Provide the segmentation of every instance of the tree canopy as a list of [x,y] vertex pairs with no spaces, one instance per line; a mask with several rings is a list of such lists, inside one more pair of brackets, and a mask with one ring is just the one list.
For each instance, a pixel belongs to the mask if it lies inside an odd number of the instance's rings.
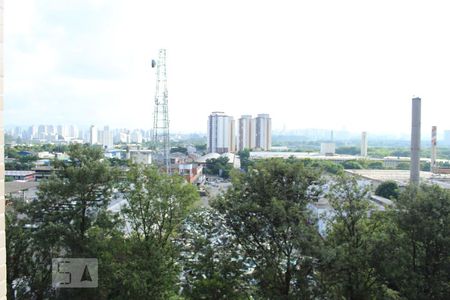
[[308,212],[307,205],[316,200],[319,193],[318,185],[320,180],[320,174],[316,169],[305,167],[303,163],[297,160],[270,159],[258,161],[245,173],[236,174],[233,178],[233,185],[226,195],[213,204],[224,217],[227,225],[230,229],[247,257],[251,259],[255,265],[253,273],[253,277],[256,281],[261,297],[275,299],[294,296],[305,297],[313,293],[314,287],[313,283],[315,258],[319,249],[318,244],[321,239],[318,233],[315,221]]
[[[199,197],[195,188],[179,176],[160,173],[155,167],[130,164],[129,168],[116,169],[103,156],[101,149],[84,145],[73,145],[69,149],[70,160],[55,162],[55,175],[40,184],[37,200],[30,203],[14,198],[6,208],[7,237],[8,291],[10,299],[312,299],[450,299],[450,192],[434,185],[409,186],[400,191],[393,183],[386,183],[381,191],[388,191],[393,203],[392,207],[381,207],[370,201],[367,188],[354,178],[344,175],[340,165],[293,158],[258,160],[249,164],[247,172],[233,170],[230,189],[210,202],[213,207],[198,207]],[[95,289],[51,289],[51,257],[96,257],[99,262],[99,287]],[[319,221],[327,229],[319,231]]]
[[382,182],[380,185],[378,185],[375,191],[375,194],[382,197],[389,199],[394,198],[398,198],[399,194],[399,188],[398,184],[394,181],[388,181],[390,180]]

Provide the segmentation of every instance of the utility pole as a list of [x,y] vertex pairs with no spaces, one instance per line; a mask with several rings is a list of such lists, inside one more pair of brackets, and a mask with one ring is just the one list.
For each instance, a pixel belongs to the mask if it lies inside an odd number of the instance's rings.
[[171,174],[170,161],[170,145],[169,128],[168,105],[167,75],[166,66],[166,49],[160,49],[159,54],[158,61],[152,60],[152,68],[156,68],[156,85],[154,109],[153,138],[157,151],[162,154],[163,160],[163,165],[165,166],[167,174]]

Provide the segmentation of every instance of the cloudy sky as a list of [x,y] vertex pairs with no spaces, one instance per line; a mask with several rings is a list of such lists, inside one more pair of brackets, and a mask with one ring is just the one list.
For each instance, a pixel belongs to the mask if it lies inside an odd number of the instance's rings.
[[437,125],[439,131],[450,128],[450,7],[445,1],[360,1],[306,1],[180,0],[5,0],[5,125],[55,124],[108,125],[115,127],[151,128],[156,74],[150,65],[151,59],[156,57],[158,48],[167,48],[169,100],[169,111],[172,131],[206,131],[207,115],[213,111],[223,111],[231,115],[270,113],[274,129],[328,128],[358,131],[402,133],[410,130],[411,96],[422,97],[423,130],[427,133],[432,125]]

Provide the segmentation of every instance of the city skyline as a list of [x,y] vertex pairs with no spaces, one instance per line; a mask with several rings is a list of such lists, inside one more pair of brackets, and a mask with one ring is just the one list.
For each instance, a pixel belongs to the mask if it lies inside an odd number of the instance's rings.
[[95,122],[116,127],[151,128],[153,107],[155,75],[150,63],[159,48],[167,48],[170,132],[204,132],[204,117],[213,111],[226,111],[234,117],[254,113],[255,107],[272,115],[274,130],[306,128],[322,128],[355,132],[408,134],[411,120],[409,102],[413,94],[423,98],[423,129],[438,125],[438,136],[450,126],[448,115],[450,94],[445,85],[450,81],[450,48],[443,38],[450,23],[441,4],[429,5],[414,1],[380,1],[371,5],[353,1],[296,4],[282,1],[276,4],[231,1],[221,5],[213,5],[205,1],[175,2],[153,1],[136,1],[133,6],[122,1],[110,0],[56,2],[22,1],[7,2],[5,16],[5,126],[53,123],[70,123],[85,127]]

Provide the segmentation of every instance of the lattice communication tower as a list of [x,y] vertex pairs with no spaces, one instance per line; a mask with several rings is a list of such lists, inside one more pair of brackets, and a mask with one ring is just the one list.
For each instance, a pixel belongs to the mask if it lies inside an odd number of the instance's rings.
[[164,165],[168,174],[171,172],[170,165],[170,147],[169,128],[168,105],[167,75],[166,68],[166,49],[160,49],[159,54],[158,61],[152,60],[152,68],[156,68],[156,87],[154,109],[153,138],[156,149],[162,156]]

